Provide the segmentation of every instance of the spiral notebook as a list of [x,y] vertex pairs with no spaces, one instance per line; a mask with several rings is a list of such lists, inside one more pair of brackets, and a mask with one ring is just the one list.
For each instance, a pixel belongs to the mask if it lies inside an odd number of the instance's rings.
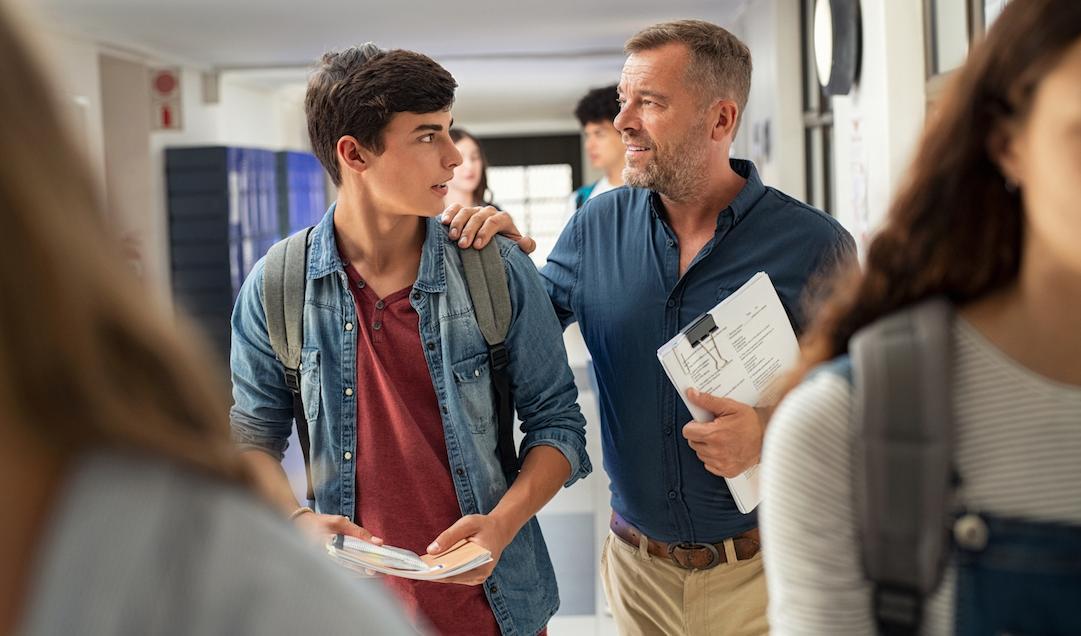
[[366,574],[371,571],[398,577],[421,580],[437,580],[454,576],[468,571],[492,561],[490,552],[477,544],[464,540],[460,541],[442,553],[434,555],[419,555],[403,548],[376,545],[354,537],[338,534],[326,545],[327,552],[342,566],[360,574]]

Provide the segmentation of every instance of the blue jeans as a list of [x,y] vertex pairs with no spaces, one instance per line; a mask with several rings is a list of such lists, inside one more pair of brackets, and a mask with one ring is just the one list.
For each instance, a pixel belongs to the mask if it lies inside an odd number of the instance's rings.
[[994,634],[1035,635],[1081,634],[1081,526],[1022,521],[983,516],[988,530],[987,545],[981,550],[971,550],[958,545],[955,551],[958,571],[956,606],[956,633],[963,636]]

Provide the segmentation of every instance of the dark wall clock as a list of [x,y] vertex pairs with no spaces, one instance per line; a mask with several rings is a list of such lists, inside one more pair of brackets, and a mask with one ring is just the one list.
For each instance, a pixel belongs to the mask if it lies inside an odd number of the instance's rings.
[[827,95],[845,95],[850,92],[858,78],[861,49],[861,29],[859,0],[817,0],[814,15],[814,52],[819,81]]

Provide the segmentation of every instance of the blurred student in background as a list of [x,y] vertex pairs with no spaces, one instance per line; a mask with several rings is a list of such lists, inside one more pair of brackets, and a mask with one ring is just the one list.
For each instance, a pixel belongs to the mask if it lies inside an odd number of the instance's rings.
[[[982,43],[974,47],[926,131],[906,182],[893,202],[886,224],[868,249],[866,271],[836,293],[816,319],[804,343],[802,372],[835,358],[786,397],[770,425],[765,446],[763,523],[772,628],[777,634],[868,634],[879,628],[889,633],[1081,633],[1081,462],[1081,249],[1081,4],[1074,0],[1028,0],[1009,3]],[[935,298],[945,299],[955,312],[945,329],[947,353],[945,422],[952,422],[952,486],[939,484],[955,501],[959,514],[948,566],[926,582],[929,593],[873,585],[867,576],[868,546],[864,546],[855,497],[872,483],[863,479],[862,421],[851,415],[860,403],[847,357],[854,334]],[[926,473],[914,468],[891,503],[926,490]],[[914,521],[894,515],[892,532]]]
[[363,588],[303,546],[288,528],[252,498],[229,436],[224,371],[216,373],[196,339],[152,304],[123,259],[121,243],[107,233],[88,170],[61,126],[42,73],[11,19],[0,9],[0,115],[5,123],[0,140],[0,339],[0,510],[0,634],[193,634],[408,633],[393,603],[376,589]]
[[462,163],[454,169],[453,179],[447,184],[448,190],[444,200],[446,206],[457,204],[463,207],[494,206],[491,192],[488,188],[487,179],[488,160],[479,142],[472,134],[463,129],[455,128],[450,131],[451,138],[462,157]]
[[577,210],[588,200],[624,184],[623,174],[626,148],[622,141],[620,131],[612,124],[619,111],[619,98],[616,84],[590,90],[577,104],[575,114],[582,128],[582,136],[585,149],[592,167],[603,172],[604,176],[599,180],[581,187],[572,196],[573,210]]

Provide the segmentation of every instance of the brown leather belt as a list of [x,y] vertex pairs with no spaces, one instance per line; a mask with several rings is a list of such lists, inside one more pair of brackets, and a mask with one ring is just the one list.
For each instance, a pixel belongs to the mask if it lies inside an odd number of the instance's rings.
[[[728,561],[727,554],[723,542],[714,544],[682,542],[678,543],[668,543],[647,538],[647,549],[649,554],[669,561],[682,568],[690,570],[704,570],[713,568]],[[760,535],[757,527],[742,534],[731,537],[737,562],[750,559],[760,551]],[[625,543],[637,549],[644,534],[628,523],[617,513],[613,512],[610,524],[611,531]]]

